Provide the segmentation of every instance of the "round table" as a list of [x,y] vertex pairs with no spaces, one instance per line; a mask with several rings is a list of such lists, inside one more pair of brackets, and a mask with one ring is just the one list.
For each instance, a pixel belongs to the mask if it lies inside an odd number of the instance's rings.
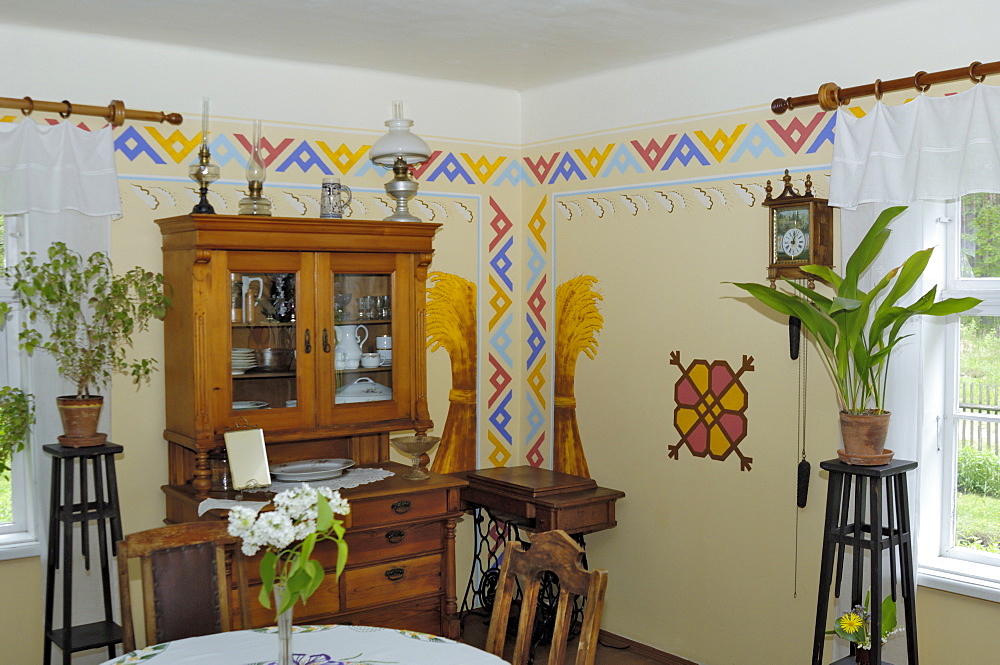
[[[441,637],[410,631],[360,626],[334,625],[294,626],[292,645],[295,665],[366,665],[373,662],[383,665],[506,665],[503,660],[476,648]],[[143,648],[107,661],[103,665],[241,665],[274,665],[278,649],[277,628],[269,628],[226,632],[184,639]]]

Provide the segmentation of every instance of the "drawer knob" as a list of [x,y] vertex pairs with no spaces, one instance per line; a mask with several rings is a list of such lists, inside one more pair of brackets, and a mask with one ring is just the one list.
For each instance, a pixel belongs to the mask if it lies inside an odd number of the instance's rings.
[[401,500],[392,504],[391,508],[395,513],[399,514],[403,514],[409,511],[412,503],[408,500]]
[[385,577],[391,581],[397,581],[403,578],[405,571],[403,568],[395,567],[385,571]]
[[400,542],[404,540],[405,536],[405,532],[400,530],[391,530],[393,531],[388,531],[385,535],[386,540],[391,544],[395,544]]

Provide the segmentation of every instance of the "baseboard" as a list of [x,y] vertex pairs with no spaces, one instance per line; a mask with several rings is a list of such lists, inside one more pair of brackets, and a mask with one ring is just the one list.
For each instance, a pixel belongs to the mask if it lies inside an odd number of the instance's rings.
[[654,662],[666,665],[697,665],[696,663],[662,651],[627,638],[614,634],[602,629],[599,635],[599,643],[603,646],[610,648],[625,647],[632,653],[640,655]]

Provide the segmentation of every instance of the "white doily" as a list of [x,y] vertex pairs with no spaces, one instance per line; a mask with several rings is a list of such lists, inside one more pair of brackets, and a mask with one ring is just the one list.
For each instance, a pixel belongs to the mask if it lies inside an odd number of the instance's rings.
[[[327,487],[334,490],[349,488],[371,483],[393,476],[394,472],[382,468],[350,468],[341,476],[333,479],[318,481],[312,481],[306,484],[318,487]],[[202,501],[197,508],[199,517],[209,510],[218,509],[229,509],[235,506],[254,508],[258,511],[269,503],[269,501],[228,500],[208,498]],[[241,490],[244,495],[268,492],[275,493],[300,486],[302,482],[275,481],[269,486],[265,488]]]

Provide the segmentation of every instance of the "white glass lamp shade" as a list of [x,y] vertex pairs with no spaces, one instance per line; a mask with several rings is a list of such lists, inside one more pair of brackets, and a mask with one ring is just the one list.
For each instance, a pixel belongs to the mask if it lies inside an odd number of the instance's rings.
[[391,168],[399,157],[409,165],[417,164],[427,160],[431,154],[431,150],[426,142],[418,136],[410,132],[409,128],[413,126],[413,121],[402,117],[402,102],[393,102],[394,117],[386,121],[385,125],[390,130],[372,146],[369,153],[369,159],[373,162],[387,168]]

